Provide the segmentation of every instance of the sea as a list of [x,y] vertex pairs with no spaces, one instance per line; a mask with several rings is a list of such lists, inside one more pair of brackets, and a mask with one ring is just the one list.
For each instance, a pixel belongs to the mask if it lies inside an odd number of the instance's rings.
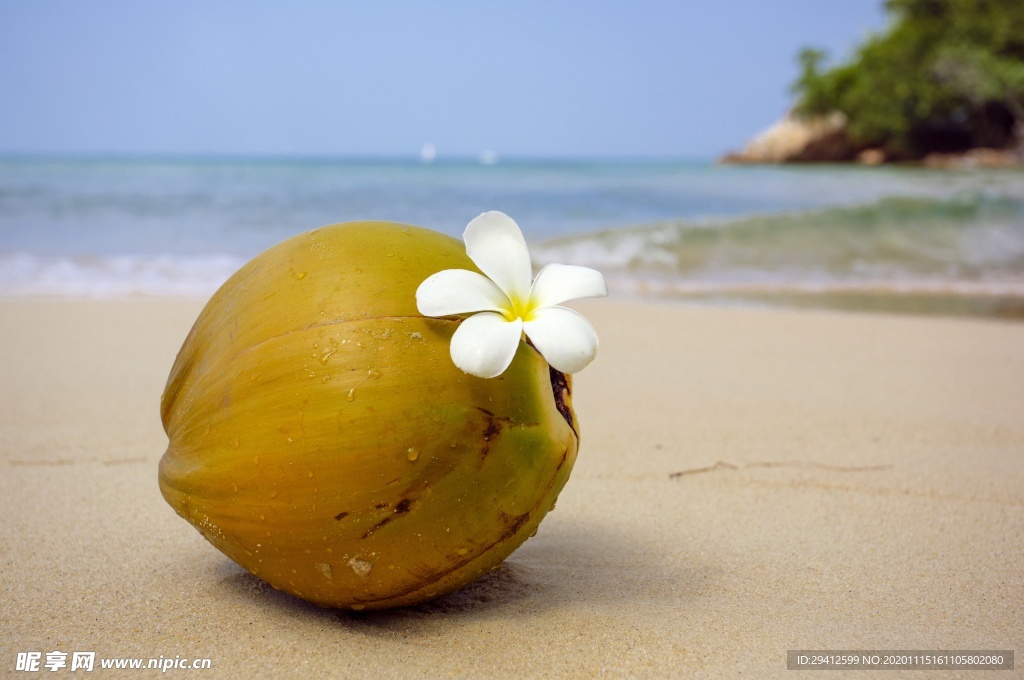
[[502,210],[521,225],[537,265],[559,262],[591,266],[605,273],[612,295],[695,304],[823,307],[875,311],[1024,318],[1024,170],[940,170],[908,167],[808,166],[722,166],[706,160],[550,160],[475,158],[444,160],[356,158],[68,157],[0,156],[0,297],[207,297],[250,257],[295,234],[328,224],[360,220],[384,220],[420,225],[459,237],[468,221],[485,210]]

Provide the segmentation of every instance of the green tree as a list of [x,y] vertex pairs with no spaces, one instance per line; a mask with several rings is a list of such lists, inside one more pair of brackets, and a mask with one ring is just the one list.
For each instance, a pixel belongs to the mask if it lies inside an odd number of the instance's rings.
[[1024,0],[888,0],[885,5],[891,19],[887,30],[864,41],[849,62],[824,70],[825,53],[807,48],[800,53],[801,74],[793,85],[799,113],[818,114],[839,110],[847,116],[850,139],[857,145],[883,147],[891,157],[916,158],[933,151],[954,151],[976,146],[1007,147],[1024,141]]

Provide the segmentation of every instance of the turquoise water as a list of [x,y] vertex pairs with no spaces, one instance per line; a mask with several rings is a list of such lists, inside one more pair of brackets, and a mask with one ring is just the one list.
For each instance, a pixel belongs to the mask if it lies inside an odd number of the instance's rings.
[[501,209],[521,223],[539,265],[549,261],[575,262],[603,269],[617,292],[648,296],[760,296],[776,294],[893,294],[1024,298],[1024,173],[1012,171],[955,172],[914,169],[839,167],[719,167],[707,162],[508,161],[486,166],[476,161],[424,163],[400,160],[0,158],[0,294],[121,295],[207,295],[248,258],[288,236],[329,223],[376,218],[418,224],[458,236],[468,221],[484,210]]

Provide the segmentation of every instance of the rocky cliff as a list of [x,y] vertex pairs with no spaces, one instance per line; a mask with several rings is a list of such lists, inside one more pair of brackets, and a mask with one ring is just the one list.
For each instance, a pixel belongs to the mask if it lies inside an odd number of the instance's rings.
[[[832,163],[855,162],[867,165],[875,165],[895,160],[889,157],[883,149],[862,146],[854,143],[847,133],[847,118],[837,111],[827,115],[806,117],[790,112],[783,119],[759,134],[740,152],[730,152],[718,160],[725,164],[766,164],[827,162]],[[1024,165],[1024,146],[1017,149],[1000,149],[978,148],[958,153],[931,153],[915,162],[932,167],[1007,167]]]

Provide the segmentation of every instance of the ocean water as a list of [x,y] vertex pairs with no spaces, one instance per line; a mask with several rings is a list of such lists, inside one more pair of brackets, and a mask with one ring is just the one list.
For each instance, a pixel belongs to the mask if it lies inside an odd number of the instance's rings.
[[805,304],[1016,316],[1024,306],[1024,173],[1017,171],[943,171],[905,168],[715,166],[708,162],[628,161],[447,161],[331,159],[0,158],[0,295],[123,296],[208,296],[249,257],[294,234],[334,222],[379,219],[417,224],[458,237],[467,222],[485,209],[508,212],[522,226],[538,265],[557,261],[594,266],[607,274],[613,294],[767,304]]

